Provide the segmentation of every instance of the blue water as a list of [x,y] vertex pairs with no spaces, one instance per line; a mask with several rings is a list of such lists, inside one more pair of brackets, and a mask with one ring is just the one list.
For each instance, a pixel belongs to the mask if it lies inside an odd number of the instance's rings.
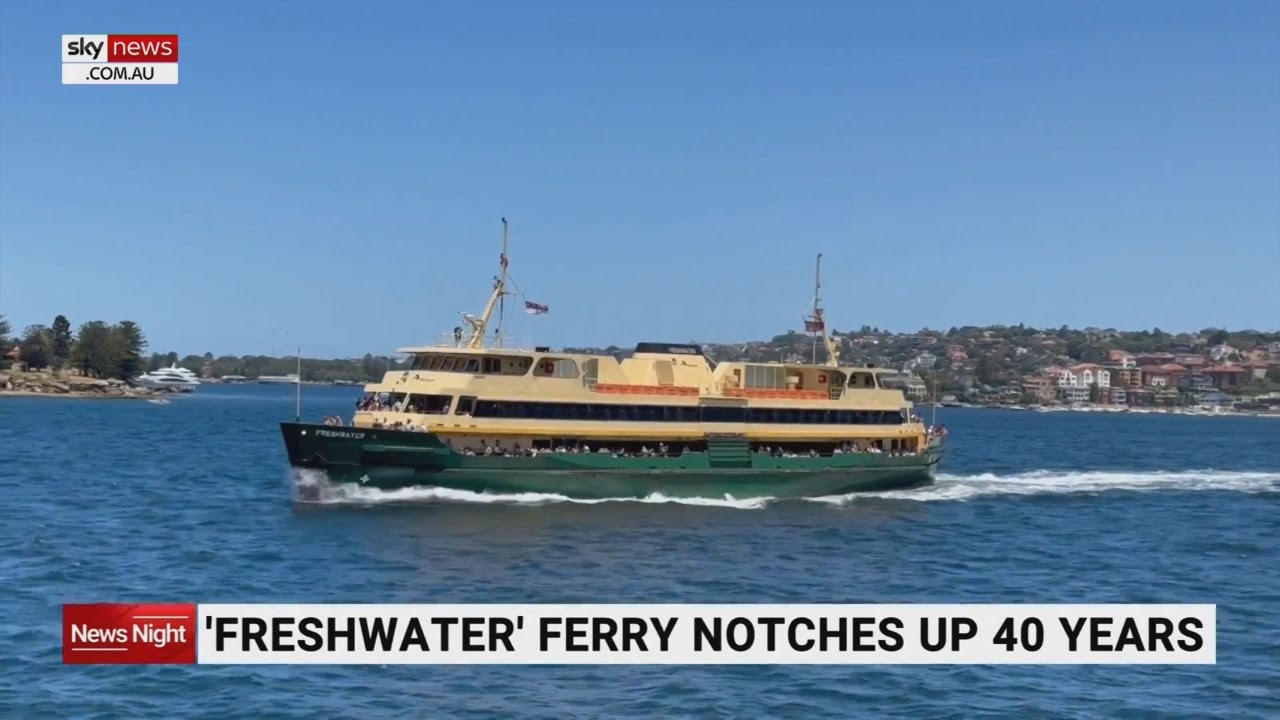
[[[1280,419],[942,410],[953,449],[934,488],[821,502],[709,499],[697,505],[662,501],[580,504],[533,496],[490,498],[417,489],[390,493],[334,489],[321,504],[296,504],[275,422],[293,417],[292,387],[205,387],[166,406],[124,401],[1,398],[0,407],[0,718],[270,718],[977,717],[1280,717]],[[60,603],[91,601],[340,602],[1205,602],[1218,604],[1217,666],[503,667],[329,667],[61,666]],[[359,391],[349,388],[306,388],[304,414],[347,413]]]

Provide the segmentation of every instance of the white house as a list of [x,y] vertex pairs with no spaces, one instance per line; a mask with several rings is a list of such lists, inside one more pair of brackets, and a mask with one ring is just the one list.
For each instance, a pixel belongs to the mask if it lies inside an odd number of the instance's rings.
[[910,372],[917,368],[933,368],[936,364],[937,360],[937,356],[929,352],[925,352],[908,361],[904,368],[904,372]]
[[1227,344],[1223,343],[1215,346],[1210,349],[1210,357],[1215,362],[1221,362],[1228,359],[1237,358],[1241,355],[1239,350]]
[[1088,388],[1096,385],[1103,388],[1110,387],[1111,382],[1110,371],[1097,364],[1085,363],[1068,368],[1060,369],[1057,375],[1057,382],[1059,387],[1073,388],[1078,387]]

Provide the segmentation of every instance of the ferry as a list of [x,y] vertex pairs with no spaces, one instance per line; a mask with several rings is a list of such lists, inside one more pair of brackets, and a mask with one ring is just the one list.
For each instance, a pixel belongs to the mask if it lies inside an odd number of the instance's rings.
[[300,376],[294,372],[283,376],[267,375],[261,375],[255,380],[259,384],[299,384],[300,380]]
[[[920,486],[932,482],[943,453],[945,429],[927,428],[901,390],[881,383],[893,370],[839,365],[839,345],[828,335],[821,300],[821,254],[818,258],[813,312],[803,320],[815,343],[815,363],[715,362],[697,343],[639,342],[630,357],[561,352],[542,346],[523,348],[506,344],[501,319],[489,333],[494,312],[509,293],[507,223],[504,217],[500,273],[481,315],[463,314],[465,325],[435,344],[398,348],[411,363],[366,386],[350,421],[333,415],[322,423],[284,422],[279,425],[291,467],[322,471],[330,482],[350,482],[383,489],[428,486],[484,493],[551,493],[579,499],[645,497],[819,497]],[[817,340],[826,348],[826,363],[816,362]],[[546,305],[525,301],[535,314],[548,311]]]

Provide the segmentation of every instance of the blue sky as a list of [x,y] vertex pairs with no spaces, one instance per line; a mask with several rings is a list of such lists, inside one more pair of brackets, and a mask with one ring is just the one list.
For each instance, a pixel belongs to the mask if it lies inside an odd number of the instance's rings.
[[[832,327],[875,325],[897,330],[995,323],[1136,328],[1280,327],[1280,6],[1272,0],[1221,2],[514,2],[3,2],[0,6],[0,310],[17,328],[64,313],[73,321],[136,319],[157,351],[237,353],[363,354],[428,340],[456,325],[458,310],[480,310],[497,267],[502,215],[512,222],[512,275],[528,298],[551,306],[549,316],[516,318],[512,333],[555,345],[754,339],[797,328],[811,300],[814,254],[824,252],[824,299]],[[62,33],[179,33],[180,85],[163,87],[62,86],[58,52]]]

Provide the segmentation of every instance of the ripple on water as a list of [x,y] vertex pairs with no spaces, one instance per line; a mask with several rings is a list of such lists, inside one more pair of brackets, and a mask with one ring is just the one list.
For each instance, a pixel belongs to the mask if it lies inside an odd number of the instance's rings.
[[[208,388],[168,405],[0,400],[0,609],[0,708],[6,717],[94,718],[257,717],[712,717],[904,716],[915,717],[1161,717],[1190,716],[1277,717],[1275,639],[1280,636],[1280,449],[1273,422],[1238,418],[1161,418],[943,411],[954,445],[936,485],[918,490],[783,503],[766,498],[645,499],[583,503],[552,496],[482,496],[419,487],[389,493],[339,486],[318,504],[293,500],[274,422],[293,418],[292,388]],[[59,603],[88,600],[263,602],[1211,602],[1219,604],[1218,665],[1209,667],[387,667],[61,667]],[[310,414],[345,412],[357,391],[305,389]]]

